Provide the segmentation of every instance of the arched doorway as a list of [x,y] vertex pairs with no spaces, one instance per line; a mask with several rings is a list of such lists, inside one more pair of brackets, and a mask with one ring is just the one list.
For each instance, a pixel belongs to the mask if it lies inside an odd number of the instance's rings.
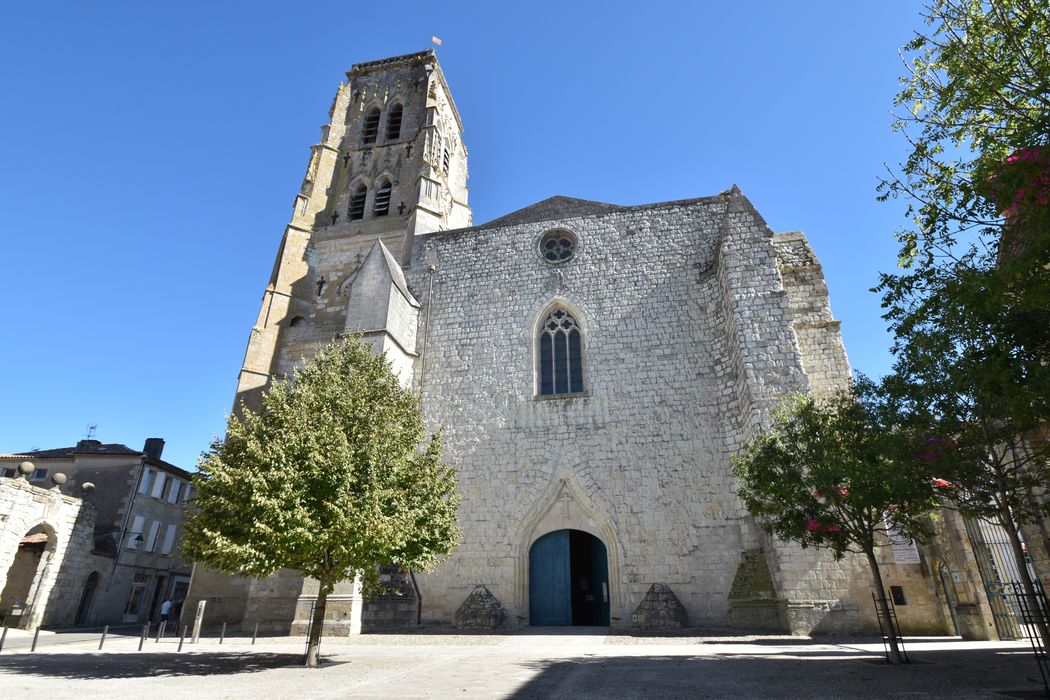
[[42,524],[32,528],[22,537],[15,556],[7,572],[6,583],[0,596],[0,616],[5,619],[4,625],[24,627],[29,619],[33,603],[35,597],[41,583],[41,575],[47,558],[46,553],[53,542],[50,529]]
[[94,595],[97,589],[99,580],[99,572],[92,572],[86,579],[77,611],[74,625],[82,625],[86,624]]
[[560,530],[546,534],[534,542],[529,551],[529,600],[531,625],[609,626],[608,554],[604,543],[598,538],[580,530]]

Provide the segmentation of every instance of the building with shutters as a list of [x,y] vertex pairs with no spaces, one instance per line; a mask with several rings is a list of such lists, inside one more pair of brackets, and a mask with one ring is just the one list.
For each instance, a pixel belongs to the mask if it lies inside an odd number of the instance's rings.
[[[865,564],[773,540],[748,516],[736,495],[729,457],[761,428],[784,395],[794,392],[826,393],[847,385],[850,370],[819,262],[801,232],[774,233],[738,187],[690,200],[628,206],[557,196],[476,226],[468,204],[468,154],[459,113],[433,50],[354,65],[337,93],[284,231],[239,375],[236,403],[256,408],[266,386],[341,333],[358,333],[389,361],[405,386],[419,393],[427,425],[444,430],[444,458],[459,472],[461,546],[433,573],[388,572],[388,581],[403,594],[363,604],[353,582],[344,583],[327,599],[332,633],[419,623],[471,625],[608,625],[624,627],[730,626],[798,632],[876,629]],[[226,576],[197,566],[188,603],[206,599],[208,620],[281,632],[305,630],[317,584],[290,571],[262,580]],[[909,594],[920,630],[944,629],[942,613],[916,562],[895,565],[889,552],[884,576]]]
[[[13,479],[19,477],[19,464],[29,461],[34,470],[18,483],[41,488],[51,487],[58,495],[81,498],[90,506],[93,519],[87,552],[75,551],[76,557],[88,556],[89,564],[79,564],[76,576],[62,576],[63,596],[76,598],[79,602],[60,617],[56,612],[46,622],[51,626],[127,624],[159,620],[159,605],[167,598],[177,601],[186,598],[192,568],[179,557],[184,509],[193,492],[188,472],[161,459],[164,440],[150,437],[140,452],[121,444],[104,444],[96,440],[82,440],[72,447],[0,455],[0,476]],[[48,525],[53,532],[61,529]],[[85,494],[84,484],[91,485]]]

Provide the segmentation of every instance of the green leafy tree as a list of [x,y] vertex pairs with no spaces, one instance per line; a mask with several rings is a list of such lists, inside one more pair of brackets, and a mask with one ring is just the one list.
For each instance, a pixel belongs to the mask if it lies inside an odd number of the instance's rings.
[[[889,314],[898,339],[894,372],[886,381],[897,398],[901,424],[911,426],[914,433],[926,432],[943,443],[925,455],[927,463],[954,486],[943,494],[964,514],[1001,524],[1010,541],[1025,594],[1034,596],[1037,588],[1028,571],[1020,534],[1022,525],[1035,523],[1050,515],[1050,504],[1043,495],[1050,480],[1050,443],[1046,422],[1050,412],[1050,364],[1036,345],[1018,342],[1014,296],[1000,286],[1008,283],[994,270],[961,270],[929,276],[935,283],[907,310]],[[1044,626],[1041,630],[1049,646],[1050,636]]]
[[908,71],[895,104],[906,109],[893,125],[906,136],[911,149],[908,159],[880,187],[883,197],[905,197],[913,226],[899,233],[901,271],[882,276],[878,288],[895,341],[894,391],[903,399],[907,424],[928,428],[954,445],[937,459],[940,470],[955,485],[950,497],[962,512],[1001,523],[1011,539],[1026,593],[1034,592],[1019,538],[1019,526],[1046,516],[1046,504],[1039,496],[1047,484],[1045,424],[1050,393],[1050,180],[1050,5],[1044,0],[933,0],[922,13],[928,27],[904,48]]
[[305,663],[316,667],[327,597],[337,583],[360,576],[367,594],[378,589],[378,566],[389,564],[423,570],[430,568],[459,541],[456,519],[459,500],[453,469],[440,462],[440,438],[435,434],[420,452],[425,433],[417,398],[401,386],[384,359],[354,339],[341,339],[324,348],[288,381],[275,381],[264,397],[260,414],[246,409],[230,418],[225,439],[216,441],[195,474],[195,508],[188,513],[183,549],[190,558],[225,572],[265,578],[283,568],[296,569],[320,583]]
[[[798,542],[803,548],[811,546],[830,549],[840,559],[848,552],[865,555],[884,619],[889,619],[889,607],[875,550],[893,535],[921,541],[927,537],[926,518],[936,505],[935,485],[920,467],[913,438],[894,428],[895,412],[872,381],[860,377],[854,386],[820,402],[811,396],[795,396],[775,415],[770,429],[748,443],[733,459],[733,472],[741,484],[738,493],[750,513],[757,518],[765,530],[782,539]],[[891,662],[899,663],[902,659],[895,636],[891,634]]]
[[[905,47],[906,74],[895,104],[905,109],[893,126],[906,137],[912,151],[897,171],[881,183],[882,197],[902,197],[908,202],[907,215],[915,225],[898,233],[901,271],[882,275],[878,288],[900,348],[911,342],[910,329],[926,323],[909,317],[943,303],[993,321],[998,334],[1016,349],[1018,362],[1027,363],[1033,354],[1050,360],[1050,52],[1050,5],[1044,0],[934,0],[922,13],[928,28]],[[1015,387],[1002,387],[1009,394]]]
[[899,232],[901,266],[914,269],[996,257],[1010,216],[1028,218],[1029,235],[1040,239],[1029,251],[1033,257],[1045,256],[1050,154],[1045,149],[1050,140],[1050,52],[1046,41],[1050,33],[1050,7],[1045,0],[934,0],[921,13],[929,30],[918,33],[905,48],[904,57],[908,72],[895,102],[905,110],[896,117],[893,127],[907,138],[911,151],[897,171],[880,184],[883,197],[904,197],[908,202],[908,215],[916,227]]

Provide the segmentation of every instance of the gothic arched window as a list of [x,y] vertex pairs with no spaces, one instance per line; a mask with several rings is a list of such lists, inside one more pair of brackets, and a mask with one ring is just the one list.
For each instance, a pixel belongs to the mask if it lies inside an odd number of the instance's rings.
[[575,318],[563,308],[557,307],[552,309],[539,327],[537,341],[538,375],[538,394],[542,396],[582,393],[584,389],[582,363],[582,341],[580,328]]
[[367,145],[374,144],[376,140],[378,132],[380,119],[380,109],[377,107],[372,107],[368,112],[364,120],[362,135],[362,144]]
[[391,194],[391,185],[390,181],[384,178],[379,183],[376,188],[375,193],[373,211],[374,216],[385,216],[389,213],[389,209]]
[[400,137],[403,113],[403,106],[400,104],[395,104],[388,112],[386,131],[385,138],[388,141],[395,140]]
[[365,184],[359,183],[353,190],[351,196],[348,211],[349,220],[359,220],[364,218],[365,204],[367,194],[367,188]]

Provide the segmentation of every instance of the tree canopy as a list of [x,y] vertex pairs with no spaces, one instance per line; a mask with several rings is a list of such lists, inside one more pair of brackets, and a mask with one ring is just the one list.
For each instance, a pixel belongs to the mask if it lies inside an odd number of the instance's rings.
[[321,583],[313,628],[319,639],[326,597],[337,582],[360,576],[368,592],[378,586],[378,566],[389,564],[423,570],[430,568],[459,541],[456,519],[459,500],[453,469],[440,461],[440,435],[434,435],[420,452],[425,433],[417,398],[400,384],[384,359],[354,339],[340,339],[320,351],[289,379],[275,381],[264,395],[261,413],[245,410],[229,419],[226,438],[215,442],[195,475],[195,508],[188,512],[184,548],[188,557],[225,572],[265,578],[283,568],[296,569]]
[[[852,387],[822,401],[810,396],[794,396],[774,415],[771,427],[746,445],[733,459],[733,471],[740,484],[738,493],[748,510],[769,533],[802,545],[831,549],[839,559],[849,552],[864,554],[869,564],[884,619],[889,619],[888,605],[874,549],[898,536],[921,541],[927,537],[926,516],[937,506],[935,481],[923,470],[916,443],[910,435],[895,429],[896,413],[878,386],[861,376]],[[892,634],[891,659],[902,660]]]
[[[954,486],[944,494],[964,513],[999,522],[1009,535],[1026,593],[1035,594],[1019,535],[1020,525],[1045,517],[1048,503],[1035,495],[1045,489],[1048,475],[1046,423],[1050,393],[1050,144],[1050,7],[1045,0],[933,0],[923,11],[928,30],[921,32],[905,47],[906,74],[895,104],[908,109],[894,123],[912,148],[907,160],[879,186],[883,197],[906,197],[913,226],[898,233],[900,271],[882,275],[878,286],[894,338],[894,374],[886,382],[901,404],[902,425],[940,442],[926,456]],[[1047,626],[1039,625],[1046,644],[1050,642]]]
[[881,183],[882,196],[908,199],[908,216],[916,226],[900,232],[900,262],[905,268],[960,260],[970,255],[996,257],[1005,224],[1004,211],[1026,209],[1045,226],[1050,180],[1045,179],[1050,156],[1044,149],[1050,141],[1050,52],[1046,41],[1050,33],[1050,9],[1044,0],[934,0],[922,12],[928,31],[916,33],[903,55],[908,71],[894,103],[905,110],[896,116],[894,127],[907,138],[911,151],[897,173],[893,173]]

